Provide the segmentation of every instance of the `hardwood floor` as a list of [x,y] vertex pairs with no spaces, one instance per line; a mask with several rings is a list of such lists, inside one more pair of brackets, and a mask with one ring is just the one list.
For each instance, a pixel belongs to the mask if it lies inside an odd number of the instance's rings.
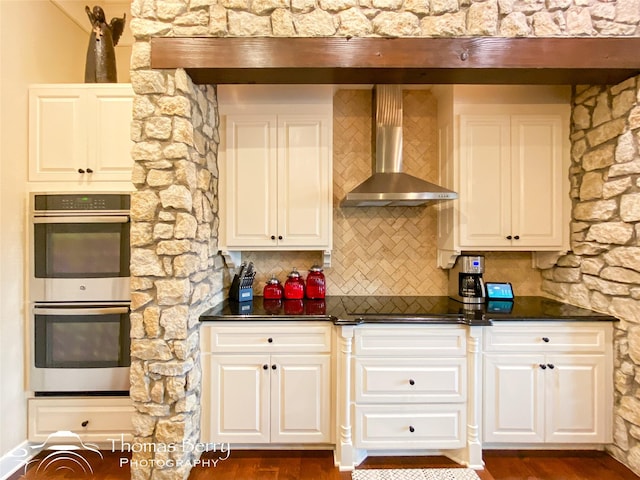
[[[604,452],[526,451],[484,451],[486,469],[477,472],[481,480],[640,480],[635,474]],[[219,480],[351,480],[351,472],[340,472],[333,464],[333,453],[329,451],[236,450],[230,453],[229,458],[207,466],[197,466],[192,469],[189,480],[208,480],[212,478]],[[74,480],[79,479],[108,480],[129,480],[131,474],[127,456],[119,453],[103,452],[104,458],[97,462],[93,462],[90,474],[79,474],[78,469],[56,464],[55,468],[37,469],[38,461],[25,473],[22,469],[13,474],[8,480]],[[368,457],[358,468],[451,468],[460,466],[446,458],[437,456],[433,457]]]

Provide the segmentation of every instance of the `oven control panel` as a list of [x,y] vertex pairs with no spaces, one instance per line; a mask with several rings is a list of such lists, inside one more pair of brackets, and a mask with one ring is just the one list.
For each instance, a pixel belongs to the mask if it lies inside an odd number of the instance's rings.
[[102,210],[115,211],[130,210],[130,194],[93,194],[79,193],[77,194],[35,194],[33,203],[34,207],[34,211],[100,211]]

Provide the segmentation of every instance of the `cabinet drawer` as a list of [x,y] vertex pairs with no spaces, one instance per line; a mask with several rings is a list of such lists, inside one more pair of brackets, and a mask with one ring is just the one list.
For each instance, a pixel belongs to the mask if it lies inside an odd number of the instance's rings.
[[538,324],[532,325],[526,321],[518,324],[490,326],[485,329],[484,342],[484,351],[493,352],[604,352],[611,341],[611,325],[590,323],[559,326],[550,324],[542,325]]
[[466,327],[447,327],[425,326],[408,327],[404,325],[400,327],[391,325],[367,326],[355,329],[355,355],[360,356],[434,356],[464,356],[466,352]]
[[292,353],[326,353],[331,351],[331,339],[332,325],[310,322],[303,324],[297,322],[293,325],[288,325],[260,322],[234,324],[203,326],[201,330],[203,353],[217,352],[232,353],[279,353],[283,352]]
[[420,448],[433,448],[442,449],[463,447],[465,443],[466,416],[464,404],[449,404],[435,405],[385,405],[357,406],[354,419],[355,431],[355,447],[360,448],[382,448],[386,449],[403,448],[411,449]]
[[369,358],[355,360],[355,398],[357,403],[428,403],[463,402],[466,398],[466,358],[431,358],[418,360],[411,358]]
[[[122,435],[129,441],[132,437],[132,416],[134,412],[134,407],[130,398],[120,398],[107,397],[103,398],[44,398],[28,399],[28,440],[38,442],[46,442],[51,434],[62,431],[69,431],[77,435],[84,441],[109,442],[113,439],[120,441]],[[74,439],[70,437],[67,442]]]

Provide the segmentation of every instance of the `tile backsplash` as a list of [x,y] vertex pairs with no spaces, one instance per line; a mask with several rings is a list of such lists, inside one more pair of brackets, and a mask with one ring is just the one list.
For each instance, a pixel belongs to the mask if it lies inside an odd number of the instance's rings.
[[[388,207],[340,208],[340,202],[346,193],[371,175],[372,165],[371,138],[371,90],[338,90],[334,98],[333,153],[333,236],[332,267],[325,269],[328,295],[447,295],[448,272],[437,267],[436,253],[437,207],[433,205],[422,207]],[[408,173],[432,182],[438,183],[437,132],[437,101],[429,90],[405,90],[403,125],[404,170]],[[516,295],[540,295],[541,273],[532,267],[530,252],[485,252],[486,280],[512,282]],[[322,262],[321,252],[245,252],[242,260],[253,261],[258,273],[254,287],[256,294],[260,294],[266,280],[273,274],[283,282],[293,267],[306,274],[311,265]]]

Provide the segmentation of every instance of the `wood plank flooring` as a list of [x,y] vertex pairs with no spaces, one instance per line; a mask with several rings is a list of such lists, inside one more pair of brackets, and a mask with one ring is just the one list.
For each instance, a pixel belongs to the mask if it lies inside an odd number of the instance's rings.
[[[544,451],[484,451],[486,469],[477,472],[481,480],[640,480],[635,474],[604,452]],[[189,480],[284,480],[351,480],[351,472],[340,472],[333,464],[333,451],[236,450],[231,452],[228,459],[219,461],[215,466],[197,466],[192,469]],[[25,474],[22,469],[12,475],[8,480],[73,480],[85,478],[95,480],[129,480],[131,473],[129,463],[120,459],[129,457],[120,453],[104,452],[104,458],[98,462],[92,462],[92,473],[79,475],[77,469],[65,468],[63,464],[57,464],[55,468],[36,471],[37,462]],[[358,468],[452,468],[460,466],[445,457],[368,457]]]

